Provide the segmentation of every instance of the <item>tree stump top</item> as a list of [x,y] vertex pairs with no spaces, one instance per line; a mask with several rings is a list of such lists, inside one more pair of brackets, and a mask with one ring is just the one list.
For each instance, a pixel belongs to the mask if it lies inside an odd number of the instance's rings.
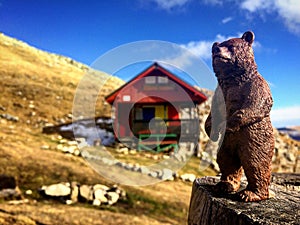
[[[269,224],[289,224],[300,225],[300,174],[273,174],[270,189],[272,197],[270,199],[258,202],[246,203],[236,201],[234,195],[220,195],[214,191],[214,185],[219,182],[219,177],[209,177],[199,178],[194,181],[188,218],[188,225],[209,225],[213,224],[218,225],[241,225],[256,224],[254,225]],[[243,180],[242,184],[242,188],[246,187],[247,183]]]

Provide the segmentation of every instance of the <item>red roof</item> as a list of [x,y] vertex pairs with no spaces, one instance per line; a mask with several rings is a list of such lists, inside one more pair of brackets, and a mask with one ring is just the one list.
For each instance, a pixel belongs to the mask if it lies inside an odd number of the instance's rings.
[[198,90],[182,80],[166,69],[161,66],[157,63],[155,62],[150,66],[142,72],[122,86],[110,94],[105,98],[108,103],[113,104],[113,103],[120,92],[123,88],[128,87],[138,81],[138,80],[147,76],[150,76],[157,73],[158,72],[168,77],[176,83],[180,85],[192,98],[194,102],[198,104],[204,102],[207,98],[203,93]]

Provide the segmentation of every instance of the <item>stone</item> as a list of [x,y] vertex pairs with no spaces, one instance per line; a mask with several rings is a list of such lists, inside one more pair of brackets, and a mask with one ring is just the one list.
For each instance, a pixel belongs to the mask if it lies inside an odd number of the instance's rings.
[[173,171],[169,169],[165,168],[162,170],[162,174],[160,178],[160,179],[165,180],[172,180],[174,179],[173,175]]
[[126,199],[126,192],[125,190],[121,188],[116,185],[115,185],[107,192],[115,192],[120,195],[118,196],[123,199]]
[[56,149],[62,151],[64,147],[62,144],[58,144],[56,147]]
[[14,122],[18,122],[19,121],[19,117],[8,114],[0,114],[0,118],[6,119],[6,120]]
[[48,145],[43,145],[39,148],[42,150],[49,150],[50,148],[50,146]]
[[82,153],[81,152],[79,149],[75,149],[74,153],[72,153],[76,156],[78,156]]
[[15,177],[8,175],[4,174],[0,174],[0,199],[9,200],[17,199],[21,199],[22,198],[22,194],[20,190],[17,185],[17,181],[16,181]]
[[140,169],[141,173],[144,174],[148,175],[150,172],[149,168],[144,166],[141,166]]
[[65,204],[70,205],[74,203],[71,199],[67,199],[65,202]]
[[101,201],[98,199],[94,199],[92,205],[96,206],[100,206],[101,205]]
[[78,182],[71,182],[71,194],[70,199],[72,202],[73,203],[77,202],[78,201],[79,191],[79,184],[76,183]]
[[100,190],[108,191],[110,188],[108,186],[101,184],[96,184],[93,186],[93,190],[102,189]]
[[129,163],[127,164],[123,167],[127,170],[133,170],[134,166],[133,164]]
[[[272,225],[282,224],[283,225],[293,224],[294,225],[299,224],[300,212],[299,202],[300,196],[298,189],[300,185],[300,174],[273,174],[270,190],[275,193],[275,197],[265,200],[257,202],[253,202],[247,203],[239,201],[235,194],[222,194],[216,191],[215,186],[221,179],[218,177],[209,177],[199,178],[194,181],[192,191],[190,202],[188,218],[188,225],[208,225],[212,224],[219,225],[251,225],[249,224],[263,225],[267,224]],[[248,182],[242,181],[242,188],[246,187],[247,183]]]
[[127,147],[121,147],[117,149],[116,150],[117,153],[122,153],[126,151],[127,153],[128,149]]
[[158,176],[158,172],[156,171],[150,171],[148,175],[154,178],[157,178]]
[[195,178],[196,180],[196,175],[195,174],[187,173],[186,174],[182,174],[180,177],[183,181],[194,182]]
[[132,171],[136,172],[140,172],[140,165],[137,163],[136,162],[133,166]]
[[67,141],[67,144],[71,146],[77,146],[78,145],[77,141]]
[[95,191],[94,189],[94,197],[95,201],[96,199],[100,201],[102,203],[107,203],[108,201],[107,197],[106,196],[107,192],[104,190],[100,189],[96,189]]
[[16,199],[20,199],[22,198],[21,193],[19,189],[14,189],[6,188],[8,189],[4,189],[0,190],[0,199],[9,200]]
[[32,195],[33,194],[32,190],[29,189],[25,191],[25,194],[28,195]]
[[92,186],[86,185],[81,185],[79,188],[79,200],[82,201],[92,201],[93,199],[93,190]]
[[120,196],[119,195],[118,193],[114,192],[108,192],[107,194],[108,204],[111,205],[115,204],[118,200]]
[[54,184],[47,186],[43,186],[41,189],[44,191],[45,195],[55,197],[65,197],[70,195],[71,194],[71,190],[70,185],[69,183],[57,183],[59,184]]
[[135,155],[136,153],[137,155],[137,150],[135,149],[131,149],[130,151],[129,149],[129,154]]
[[93,146],[101,146],[102,141],[100,140],[102,139],[97,139],[93,141]]

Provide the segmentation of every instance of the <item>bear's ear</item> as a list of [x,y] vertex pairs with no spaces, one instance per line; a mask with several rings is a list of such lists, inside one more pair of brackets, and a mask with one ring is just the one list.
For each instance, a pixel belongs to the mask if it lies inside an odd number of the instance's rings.
[[249,43],[251,46],[254,41],[255,36],[253,32],[252,31],[248,31],[244,33],[242,37],[242,39]]

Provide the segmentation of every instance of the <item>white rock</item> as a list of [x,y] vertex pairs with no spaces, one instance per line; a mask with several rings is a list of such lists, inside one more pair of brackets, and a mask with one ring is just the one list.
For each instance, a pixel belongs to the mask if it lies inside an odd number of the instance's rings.
[[149,174],[149,176],[156,178],[158,177],[158,172],[156,171],[151,171]]
[[76,146],[78,145],[77,141],[68,141],[67,144],[71,146],[73,145]]
[[61,144],[66,144],[67,142],[67,140],[65,139],[60,139],[59,142]]
[[107,192],[101,189],[98,189],[94,191],[94,199],[96,199],[100,201],[102,203],[107,203],[108,201],[108,200],[105,195],[106,195]]
[[187,173],[180,176],[180,178],[184,181],[195,182],[193,181],[197,178],[196,177],[195,175],[190,173]]
[[71,185],[71,196],[70,196],[72,203],[74,203],[78,201],[79,192],[79,188],[77,182],[72,182]]
[[98,199],[94,199],[92,204],[95,206],[100,206],[101,205],[101,201]]
[[30,190],[26,190],[25,193],[27,195],[32,195],[33,194],[32,190],[28,189]]
[[57,184],[53,184],[49,186],[45,186],[44,189],[45,194],[49,196],[67,196],[71,194],[71,191],[70,184],[66,183],[61,183]]
[[157,155],[153,155],[152,158],[154,160],[158,160],[159,158],[159,156]]
[[132,154],[136,154],[137,152],[137,150],[133,149],[129,150],[129,153]]
[[147,174],[147,176],[150,172],[150,171],[147,167],[143,166],[142,167],[141,165],[140,170],[142,174]]
[[133,164],[129,163],[127,164],[123,167],[127,170],[133,170],[134,166]]
[[66,199],[66,204],[69,205],[73,204],[74,202],[72,200],[68,199],[67,201]]
[[162,176],[160,178],[163,180],[168,180],[166,179],[171,180],[169,179],[174,180],[173,175],[173,171],[169,169],[165,168],[162,170]]
[[103,163],[107,165],[111,165],[109,166],[114,165],[114,160],[113,160],[103,157],[102,160]]
[[93,199],[93,191],[91,186],[85,185],[81,185],[79,189],[80,196],[87,201],[92,201]]
[[115,204],[118,200],[119,198],[119,194],[118,194],[115,192],[108,192],[107,194],[108,204],[111,205]]
[[169,159],[171,157],[168,155],[163,155],[163,159]]
[[48,145],[44,145],[39,148],[42,150],[49,150],[50,148],[50,146]]
[[93,190],[101,189],[102,190],[106,191],[110,189],[108,186],[101,184],[97,184],[93,186]]
[[62,144],[58,144],[56,147],[56,149],[62,151],[64,147]]
[[80,150],[76,149],[73,154],[77,156],[79,156],[81,154]]
[[119,152],[117,153],[122,153],[126,155],[128,154],[129,150],[127,147],[123,147],[115,151]]

